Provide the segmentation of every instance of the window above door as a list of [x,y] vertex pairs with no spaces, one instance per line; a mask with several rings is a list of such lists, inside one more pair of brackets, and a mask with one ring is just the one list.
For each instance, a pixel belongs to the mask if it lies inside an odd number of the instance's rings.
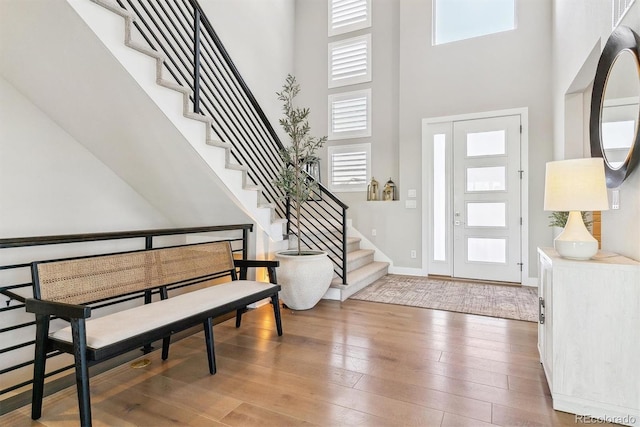
[[483,1],[473,0],[433,0],[433,17],[432,21],[433,31],[433,46],[482,36],[512,30],[516,28],[515,0],[487,0]]

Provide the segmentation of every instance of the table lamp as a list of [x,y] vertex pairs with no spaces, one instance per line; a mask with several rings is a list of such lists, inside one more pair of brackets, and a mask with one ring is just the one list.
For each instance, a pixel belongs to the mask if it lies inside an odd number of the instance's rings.
[[581,211],[593,211],[608,210],[608,203],[603,158],[584,158],[578,159],[548,162],[546,166],[544,205],[544,211],[558,211],[569,212],[568,220],[563,231],[554,241],[554,246],[559,255],[565,258],[579,260],[588,260],[598,252],[598,242],[587,229],[582,219]]

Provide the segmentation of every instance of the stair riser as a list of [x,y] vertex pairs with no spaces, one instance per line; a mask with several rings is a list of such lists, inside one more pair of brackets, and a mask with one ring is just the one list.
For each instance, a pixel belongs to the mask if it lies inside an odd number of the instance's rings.
[[364,266],[374,261],[374,254],[372,253],[367,256],[361,257],[355,260],[349,261],[348,259],[347,268],[347,272],[350,272],[356,269]]
[[351,242],[347,244],[347,253],[355,251],[360,249],[360,241],[354,241],[356,242]]
[[374,282],[378,279],[388,274],[388,266],[387,268],[381,269],[361,280],[355,283],[351,284],[345,289],[341,289],[341,301],[344,301],[352,295]]

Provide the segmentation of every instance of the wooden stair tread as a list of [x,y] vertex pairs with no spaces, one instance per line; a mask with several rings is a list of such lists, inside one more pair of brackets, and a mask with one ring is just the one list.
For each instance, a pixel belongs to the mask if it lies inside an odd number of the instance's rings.
[[335,278],[332,282],[331,287],[336,287],[341,289],[345,289],[352,285],[360,282],[368,277],[385,269],[389,267],[389,263],[385,262],[374,261],[374,262],[368,264],[352,271],[347,274],[347,285],[342,284],[341,278]]

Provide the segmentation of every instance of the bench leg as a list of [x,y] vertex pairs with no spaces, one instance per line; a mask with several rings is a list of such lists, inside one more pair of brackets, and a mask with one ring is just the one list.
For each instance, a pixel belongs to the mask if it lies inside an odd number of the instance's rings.
[[71,323],[73,343],[73,347],[75,362],[75,371],[81,426],[86,427],[91,426],[91,415],[90,398],[89,379],[88,364],[86,354],[86,340],[85,319],[72,319]]
[[241,325],[241,321],[243,313],[244,313],[247,311],[246,307],[242,307],[244,308],[237,309],[236,314],[236,328],[239,328]]
[[36,420],[41,417],[44,391],[44,386],[46,362],[46,343],[49,327],[49,316],[36,314],[36,333],[35,346],[34,369],[32,396],[32,419]]
[[168,359],[169,349],[171,338],[170,336],[167,336],[163,338],[162,351],[162,360],[166,360]]
[[[144,293],[144,304],[150,304],[152,301],[152,294],[150,290],[146,290]],[[152,345],[151,344],[147,344],[143,346],[142,351],[145,355],[150,353],[153,349]]]
[[213,330],[213,325],[212,318],[210,317],[203,321],[205,340],[207,354],[208,358],[209,370],[212,375],[216,373],[216,368],[214,347]]
[[271,302],[273,306],[274,314],[276,325],[278,336],[282,336],[283,332],[282,331],[281,316],[278,293],[276,292],[271,298]]

